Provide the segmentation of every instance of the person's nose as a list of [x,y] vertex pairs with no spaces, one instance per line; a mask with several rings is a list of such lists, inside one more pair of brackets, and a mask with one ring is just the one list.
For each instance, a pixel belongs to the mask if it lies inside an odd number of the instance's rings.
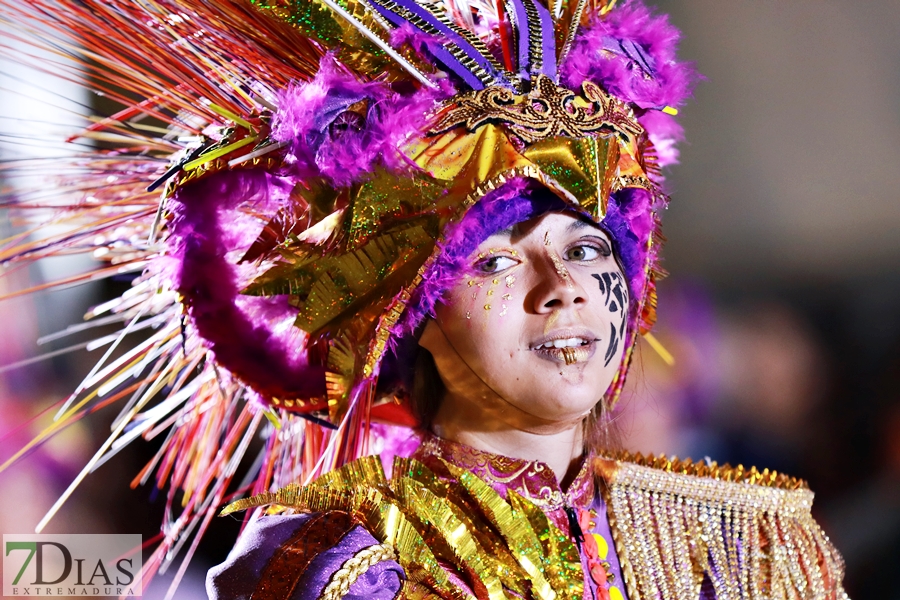
[[554,255],[552,250],[536,263],[537,284],[532,288],[532,306],[534,311],[539,314],[545,314],[557,310],[569,308],[580,309],[587,303],[588,295],[582,286],[573,278],[560,257]]

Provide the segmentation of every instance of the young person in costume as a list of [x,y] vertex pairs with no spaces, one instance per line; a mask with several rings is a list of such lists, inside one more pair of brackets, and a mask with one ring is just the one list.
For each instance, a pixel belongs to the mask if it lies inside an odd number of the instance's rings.
[[[637,342],[654,325],[661,211],[666,205],[659,168],[674,162],[680,130],[673,117],[689,92],[694,72],[675,58],[677,31],[638,2],[467,2],[260,0],[253,3],[172,2],[172,12],[148,29],[153,36],[173,40],[174,69],[198,69],[218,85],[183,84],[140,107],[192,141],[170,162],[130,173],[130,181],[166,187],[149,233],[133,298],[116,307],[118,315],[159,318],[161,333],[126,368],[108,376],[142,377],[98,462],[141,433],[159,430],[176,408],[169,440],[145,471],[185,493],[185,511],[169,525],[151,569],[236,495],[224,514],[261,506],[293,514],[252,517],[229,560],[209,574],[212,598],[634,598],[843,597],[841,559],[810,516],[812,494],[802,482],[775,473],[617,454],[608,426]],[[383,466],[371,432],[384,422],[414,425],[423,437],[412,455]],[[257,477],[227,494],[237,464],[258,430],[268,435]],[[166,385],[165,400],[151,408],[148,403]],[[207,61],[197,68],[184,46]],[[105,124],[119,128],[134,112]]]

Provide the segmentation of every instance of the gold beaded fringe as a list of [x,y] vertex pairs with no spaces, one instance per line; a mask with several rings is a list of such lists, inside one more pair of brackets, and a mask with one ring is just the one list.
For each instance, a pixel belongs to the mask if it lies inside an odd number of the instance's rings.
[[[722,467],[682,463],[663,458],[626,457],[632,461],[596,459],[595,470],[605,483],[604,493],[629,599],[696,600],[706,579],[719,600],[786,598],[842,600],[847,597],[841,586],[844,570],[843,560],[810,514],[814,494],[800,481],[773,474]],[[697,469],[716,470],[698,477]]]

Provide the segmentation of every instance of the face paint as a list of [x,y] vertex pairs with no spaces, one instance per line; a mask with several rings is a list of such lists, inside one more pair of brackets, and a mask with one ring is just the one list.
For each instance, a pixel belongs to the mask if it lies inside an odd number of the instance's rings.
[[608,364],[617,353],[620,341],[624,338],[624,331],[627,319],[628,293],[623,277],[618,272],[606,272],[608,273],[590,275],[597,281],[604,300],[604,305],[609,312],[620,316],[618,329],[613,321],[610,326],[610,335],[605,356],[605,364]]
[[549,236],[549,232],[545,232],[544,245],[546,249],[546,253],[552,263],[557,274],[566,284],[567,288],[571,289],[575,288],[572,282],[570,273],[561,259],[553,248]]
[[605,360],[604,365],[608,365],[615,354],[618,347],[619,342],[618,333],[614,324],[610,324],[610,336],[608,345],[607,350],[605,356]]
[[554,326],[558,320],[560,315],[560,310],[553,310],[550,314],[546,320],[544,328],[544,334],[548,333]]
[[559,277],[566,282],[567,287],[572,288],[573,286],[570,275],[566,267],[558,255],[554,251],[550,250],[548,254]]

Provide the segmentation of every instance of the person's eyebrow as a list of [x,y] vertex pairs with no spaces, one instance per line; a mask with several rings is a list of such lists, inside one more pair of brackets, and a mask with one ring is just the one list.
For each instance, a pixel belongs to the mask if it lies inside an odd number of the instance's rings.
[[590,228],[595,229],[603,233],[603,230],[598,225],[590,221],[580,219],[576,219],[570,223],[567,227],[567,233],[572,233],[585,228]]
[[512,237],[515,225],[512,225],[508,227],[495,232],[489,237],[499,236]]

